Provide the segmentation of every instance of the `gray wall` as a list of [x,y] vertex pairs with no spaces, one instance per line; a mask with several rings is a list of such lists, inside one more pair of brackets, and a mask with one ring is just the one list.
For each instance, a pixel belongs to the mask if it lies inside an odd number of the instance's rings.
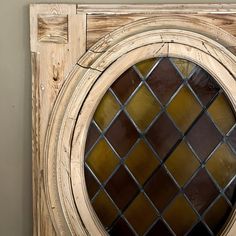
[[[0,128],[0,223],[0,236],[25,236],[32,235],[32,216],[31,159],[31,88],[30,65],[29,32],[29,20],[28,7],[30,3],[35,3],[39,1],[19,0],[1,0],[0,13],[1,30],[0,31]],[[68,1],[61,1],[65,3],[79,2],[82,3],[139,3],[143,2],[150,3],[207,3],[218,3],[221,1],[189,0],[176,1],[166,0],[159,1],[151,0],[147,1],[143,0],[108,0],[98,1],[100,0]],[[57,2],[61,2],[53,0],[49,1],[41,0],[40,3]],[[236,0],[227,1],[223,0],[224,3],[236,2]]]

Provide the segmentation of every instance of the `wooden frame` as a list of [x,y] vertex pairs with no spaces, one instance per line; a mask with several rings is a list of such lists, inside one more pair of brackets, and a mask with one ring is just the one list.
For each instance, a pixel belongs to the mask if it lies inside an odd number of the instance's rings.
[[[109,5],[37,4],[30,6],[33,95],[33,187],[34,209],[34,235],[106,235],[105,230],[96,216],[89,200],[85,184],[83,167],[84,163],[84,149],[88,127],[96,107],[107,89],[124,71],[132,65],[148,58],[163,56],[177,57],[190,60],[201,66],[213,76],[225,91],[236,110],[236,58],[234,54],[236,46],[236,5],[232,4],[202,5],[198,4],[180,5]],[[236,235],[236,213],[234,211],[221,235]]]

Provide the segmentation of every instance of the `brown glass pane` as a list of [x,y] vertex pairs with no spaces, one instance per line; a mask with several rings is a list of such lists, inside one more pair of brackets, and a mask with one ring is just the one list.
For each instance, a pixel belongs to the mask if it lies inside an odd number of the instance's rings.
[[138,70],[144,78],[145,78],[150,71],[153,67],[157,61],[157,59],[156,58],[153,58],[143,61],[140,62],[135,65]]
[[181,73],[183,78],[188,78],[195,67],[195,64],[189,61],[182,59],[176,58],[174,58],[172,59],[174,63],[178,69]]
[[206,226],[201,222],[198,223],[198,224],[194,226],[192,230],[186,235],[190,236],[210,236],[211,234],[208,230]]
[[205,170],[203,169],[198,172],[198,173],[188,185],[185,190],[185,192],[187,196],[197,211],[202,214],[210,204],[217,196],[218,195],[218,191],[216,187]]
[[169,206],[167,210],[164,213],[164,218],[169,225],[175,233],[177,236],[181,236],[185,234],[191,227],[196,220],[197,218],[196,214],[191,207],[185,198],[182,194],[179,194],[173,201]]
[[126,109],[128,112],[130,116],[140,129],[143,131],[149,126],[151,122],[160,111],[160,105],[156,99],[152,94],[147,88],[145,85],[142,85],[129,102],[126,107]]
[[132,123],[129,119],[125,114],[124,112],[121,112],[114,122],[112,124],[108,130],[106,134],[106,136],[109,141],[121,157],[123,157],[129,151],[132,146],[136,141],[138,137],[138,133],[136,129]]
[[231,128],[234,125],[235,121],[235,117],[227,99],[224,94],[220,94],[214,101],[209,108],[208,111],[212,119],[223,133],[226,134]]
[[152,173],[157,167],[159,164],[159,162],[153,152],[143,140],[140,140],[135,146],[133,150],[129,153],[128,157],[125,162],[129,169],[137,180],[138,180],[140,184],[143,184]]
[[119,109],[119,105],[118,103],[112,94],[108,91],[104,96],[101,101],[95,112],[94,117],[95,122],[96,122],[101,129],[104,130],[112,120],[118,111]]
[[122,103],[126,103],[125,102],[131,94],[136,88],[140,82],[139,76],[138,75],[132,67],[125,72],[113,83],[111,87],[114,92],[119,99]]
[[163,113],[156,121],[148,131],[146,135],[146,136],[148,140],[152,145],[162,159],[163,159],[170,150],[177,142],[181,137],[180,133],[178,131],[175,127],[173,123],[165,113]]
[[124,211],[124,215],[129,222],[132,226],[134,230],[139,234],[137,235],[143,235],[147,230],[153,223],[157,217],[158,215],[155,209],[148,200],[143,193],[140,193],[129,206],[125,212]]
[[234,179],[227,188],[225,192],[226,195],[230,201],[232,205],[234,205],[236,201],[236,178],[234,178]]
[[185,86],[180,89],[180,90],[170,103],[167,109],[168,112],[178,127],[179,128],[180,128],[182,132],[185,132],[196,118],[202,110],[200,105],[193,95],[191,91]]
[[205,220],[207,224],[214,233],[217,234],[222,227],[228,217],[231,210],[231,208],[223,197],[220,197],[217,201],[209,210],[205,216]]
[[128,225],[124,219],[120,218],[119,219],[114,225],[109,233],[110,236],[132,236],[136,235],[134,233]]
[[153,91],[163,104],[166,104],[167,102],[181,84],[182,83],[182,79],[180,75],[174,67],[168,58],[165,58],[161,60],[161,61],[156,67],[150,75],[147,80],[147,82]]
[[86,143],[85,152],[86,154],[94,144],[98,138],[100,134],[100,133],[97,128],[95,124],[93,123],[91,123],[91,124],[88,131]]
[[224,188],[235,175],[236,173],[236,156],[230,149],[227,144],[222,144],[213,154],[206,164],[206,166],[209,171],[214,178],[221,187]]
[[105,227],[109,227],[115,219],[117,216],[118,212],[116,208],[112,202],[104,191],[100,191],[99,193],[94,200],[92,204],[95,211],[102,223]]
[[157,222],[146,235],[147,236],[173,236],[173,235],[166,225],[162,220],[158,220]]
[[103,182],[109,177],[119,162],[119,160],[104,139],[101,139],[94,147],[91,152],[90,152],[86,161],[86,162],[90,168],[100,181]]
[[221,141],[222,137],[220,133],[214,125],[212,121],[208,118],[206,114],[203,114],[191,129],[187,135],[187,138],[189,142],[197,154],[200,159],[205,160],[214,149],[219,143]]
[[235,127],[231,133],[230,133],[229,137],[229,141],[235,152],[236,150],[236,129]]
[[185,142],[181,142],[178,146],[170,156],[165,163],[168,169],[176,180],[180,186],[183,186],[189,179],[199,166],[200,164],[193,153],[190,149]]
[[86,166],[85,168],[85,179],[87,187],[89,198],[92,199],[97,191],[98,191],[100,186],[99,185],[99,184],[90,171]]
[[145,187],[145,191],[157,208],[161,213],[164,209],[177,193],[178,192],[178,188],[174,182],[167,173],[165,169],[164,168],[160,168],[152,177],[148,182]]
[[138,192],[138,188],[134,180],[123,166],[121,166],[112,177],[108,182],[106,186],[105,187],[108,193],[119,208],[122,209],[130,202],[137,193]]
[[201,68],[198,68],[195,72],[191,77],[189,81],[189,83],[194,91],[198,96],[201,101],[205,106],[215,97],[218,92],[220,88],[219,87],[212,77],[205,71]]

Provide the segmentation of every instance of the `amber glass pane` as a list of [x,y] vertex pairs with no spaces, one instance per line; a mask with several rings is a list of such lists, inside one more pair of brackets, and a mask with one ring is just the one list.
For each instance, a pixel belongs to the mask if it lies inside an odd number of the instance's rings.
[[160,110],[160,106],[157,100],[147,88],[144,84],[135,94],[129,102],[126,107],[126,109],[131,117],[137,125],[142,131],[145,130],[154,118],[159,112]]
[[102,130],[106,128],[107,126],[111,121],[114,117],[116,113],[117,113],[119,109],[119,105],[112,94],[108,91],[104,96],[102,99],[102,100],[97,108],[95,113],[94,115],[94,119],[95,121]]
[[158,220],[158,221],[151,229],[147,234],[147,236],[158,236],[156,235],[165,236],[173,236],[173,235],[170,230],[162,220]]
[[104,191],[100,191],[98,195],[96,197],[92,205],[93,205],[95,211],[101,221],[105,227],[109,227],[115,219],[117,216],[118,212],[116,208],[112,202]]
[[137,233],[139,234],[137,235],[143,235],[147,230],[157,217],[158,215],[155,209],[148,200],[143,193],[140,193],[132,202],[124,213],[124,215],[129,222]]
[[135,234],[132,230],[128,225],[124,219],[120,218],[114,225],[110,232],[109,233],[110,236],[135,236]]
[[132,68],[130,68],[119,77],[120,78],[116,80],[111,87],[114,92],[118,98],[122,103],[126,103],[125,102],[131,94],[136,88],[140,82],[140,79],[138,75],[134,69]]
[[169,105],[167,109],[168,112],[177,125],[181,130],[183,132],[185,132],[196,118],[199,114],[201,110],[201,106],[200,105],[194,97],[190,90],[185,86],[178,92],[176,96]]
[[225,94],[220,94],[211,105],[208,110],[208,111],[211,116],[211,117],[216,124],[223,133],[226,134],[231,128],[234,125],[235,121],[235,117],[231,108],[224,95]]
[[123,209],[130,201],[135,196],[138,191],[138,188],[135,182],[128,172],[127,172],[123,166],[121,166],[108,182],[105,188],[116,204],[120,209]]
[[145,191],[157,208],[158,210],[162,212],[168,204],[178,192],[178,188],[174,182],[167,173],[165,169],[161,168],[152,176],[152,177],[148,182],[146,186],[145,187]]
[[174,57],[173,61],[176,66],[181,73],[183,77],[184,78],[188,78],[195,67],[195,64],[189,61],[183,59],[175,58]]
[[166,162],[166,165],[168,169],[174,177],[180,186],[183,186],[186,182],[191,177],[194,172],[199,166],[199,161],[198,161],[193,153],[190,149],[185,142],[181,142],[171,155]]
[[179,194],[170,205],[164,214],[164,218],[170,226],[177,236],[180,235],[184,235],[191,227],[196,220],[197,218],[196,214],[191,207],[185,198],[182,194]]
[[90,153],[86,161],[86,162],[91,169],[100,181],[103,182],[108,178],[119,162],[118,158],[116,156],[107,143],[104,139],[101,139],[95,146],[91,152]]
[[196,225],[195,225],[188,235],[189,236],[210,236],[211,234],[208,230],[206,226],[201,222],[200,222]]
[[208,118],[206,114],[203,114],[198,120],[190,131],[187,135],[187,138],[193,148],[197,154],[200,159],[205,160],[208,156],[214,149],[219,143],[221,141],[222,137],[220,133],[215,126],[212,121]]
[[182,79],[180,75],[174,67],[173,65],[168,58],[163,58],[160,62],[150,75],[147,80],[147,82],[153,91],[163,104],[167,103],[167,102],[181,84],[182,83]]
[[235,156],[227,145],[228,144],[222,144],[214,153],[211,157],[209,161],[207,162],[206,166],[209,171],[214,178],[221,187],[224,188],[235,175],[236,171],[236,160]]
[[147,136],[148,141],[152,144],[154,148],[161,158],[164,159],[166,155],[170,150],[177,142],[181,137],[180,133],[174,125],[173,123],[165,113],[163,113],[152,126],[147,133],[146,138]]
[[111,125],[106,134],[106,136],[109,141],[121,157],[122,157],[126,154],[127,154],[130,149],[136,141],[138,137],[138,133],[136,129],[132,123],[126,115],[122,112],[116,119],[112,125]]
[[191,77],[191,78],[189,81],[189,83],[192,88],[197,95],[201,102],[206,106],[217,94],[220,88],[214,80],[207,72],[200,68],[197,68],[197,69]]
[[225,192],[226,195],[230,201],[232,205],[234,205],[236,201],[236,178],[234,178],[234,179],[227,188]]
[[91,124],[88,131],[86,143],[85,152],[86,153],[88,152],[90,148],[94,145],[100,134],[100,133],[97,128],[95,124],[93,123],[91,123]]
[[152,58],[138,63],[137,62],[136,67],[143,77],[146,77],[147,75],[151,70],[157,61],[157,59],[156,58]]
[[191,182],[190,182],[185,190],[187,196],[192,203],[195,208],[199,213],[203,213],[213,200],[217,197],[218,193],[218,191],[216,187],[204,169],[203,169],[198,172],[198,173]]
[[235,151],[236,151],[236,129],[235,127],[231,133],[230,132],[229,138],[229,142]]
[[125,162],[128,167],[134,176],[139,182],[141,184],[143,184],[152,173],[157,167],[159,164],[159,162],[153,152],[143,140],[141,140],[134,148],[130,153],[127,158]]
[[214,233],[218,233],[224,223],[228,217],[231,209],[230,208],[230,207],[226,201],[223,197],[220,197],[217,201],[210,209],[205,216],[205,220],[208,225]]

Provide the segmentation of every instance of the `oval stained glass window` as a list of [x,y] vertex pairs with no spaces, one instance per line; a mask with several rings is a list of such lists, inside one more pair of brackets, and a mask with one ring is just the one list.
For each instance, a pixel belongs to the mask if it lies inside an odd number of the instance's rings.
[[138,63],[127,70],[113,83],[100,102],[95,113],[88,132],[85,151],[85,176],[88,193],[93,207],[102,224],[110,235],[216,235],[223,227],[235,203],[236,165],[236,133],[235,114],[226,96],[218,84],[208,73],[198,66],[186,60],[173,58],[155,58]]

